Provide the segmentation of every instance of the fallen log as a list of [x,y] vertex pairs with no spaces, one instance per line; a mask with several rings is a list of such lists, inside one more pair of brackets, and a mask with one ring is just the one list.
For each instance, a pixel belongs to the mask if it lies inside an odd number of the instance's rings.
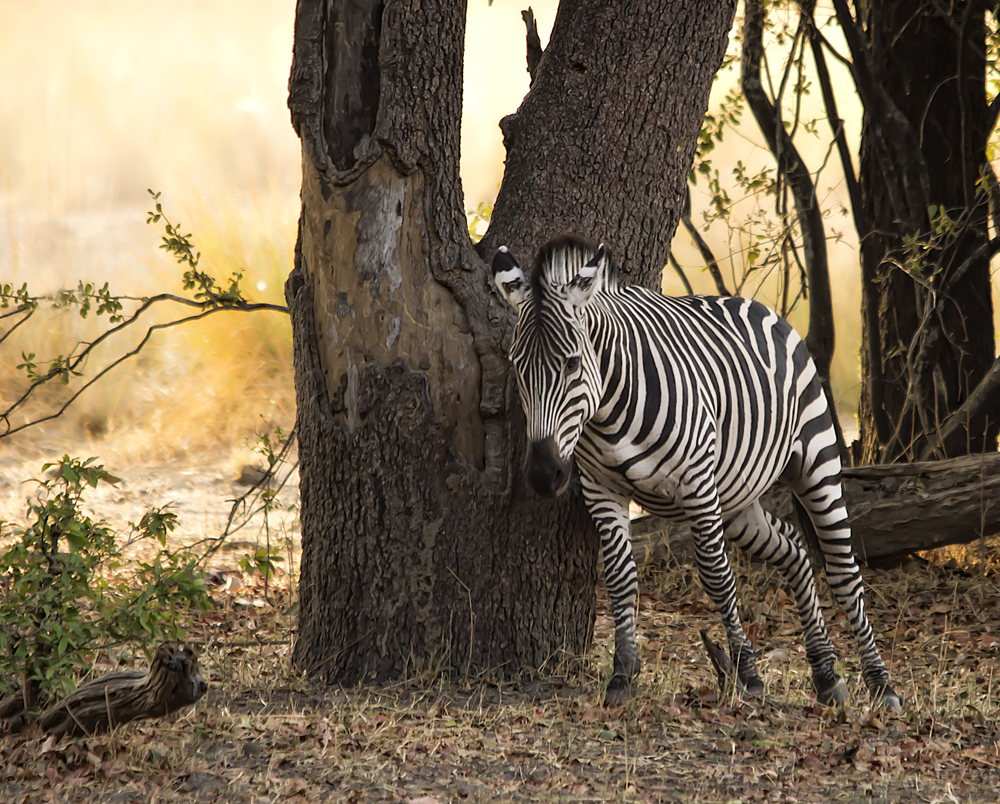
[[[190,647],[168,642],[157,647],[148,671],[125,671],[112,673],[93,680],[41,713],[36,720],[46,731],[56,736],[82,736],[104,731],[138,719],[161,717],[193,704],[205,694],[207,685],[200,672],[196,655]],[[14,720],[15,711],[8,712],[12,725],[25,725]]]
[[[937,461],[847,468],[843,471],[845,495],[850,516],[854,551],[859,560],[867,563],[897,559],[914,552],[948,545],[970,543],[979,538],[1000,534],[1000,453]],[[640,516],[632,521],[633,549],[637,563],[641,565],[650,557],[656,559],[669,556],[679,560],[690,560],[695,555],[692,534],[686,523],[673,523],[651,516]],[[779,484],[761,500],[765,508],[786,521],[796,523],[791,493]]]

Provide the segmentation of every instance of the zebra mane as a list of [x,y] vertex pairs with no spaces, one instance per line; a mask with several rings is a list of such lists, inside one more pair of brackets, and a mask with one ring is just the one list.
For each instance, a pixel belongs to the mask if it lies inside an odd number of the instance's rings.
[[594,277],[602,289],[615,288],[620,282],[619,271],[607,247],[590,238],[574,234],[567,234],[549,241],[539,251],[530,279],[533,303],[536,312],[547,298],[549,288],[566,286],[580,274],[581,270],[603,252],[603,257],[598,266],[598,276]]

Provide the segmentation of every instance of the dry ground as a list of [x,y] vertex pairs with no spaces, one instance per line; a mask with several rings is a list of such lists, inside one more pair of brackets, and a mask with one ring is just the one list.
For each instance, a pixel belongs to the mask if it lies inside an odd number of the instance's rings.
[[[611,622],[602,590],[593,649],[577,671],[512,679],[448,677],[435,668],[418,668],[396,685],[347,689],[318,689],[295,673],[288,662],[295,628],[294,590],[287,575],[267,593],[234,570],[239,553],[258,538],[250,527],[235,550],[217,553],[217,569],[226,571],[225,585],[214,590],[216,609],[190,626],[211,690],[199,706],[165,721],[138,723],[97,738],[55,741],[36,733],[0,737],[0,802],[262,802],[266,801],[515,802],[1000,801],[1000,590],[995,560],[971,572],[917,563],[906,570],[866,571],[872,613],[906,707],[899,717],[870,711],[862,690],[845,714],[814,705],[792,605],[769,572],[741,567],[744,614],[759,652],[773,703],[753,706],[719,698],[697,631],[706,627],[719,639],[722,629],[688,567],[652,570],[645,582],[638,618],[645,664],[640,695],[626,707],[601,707],[601,680],[610,665]],[[211,532],[229,511],[225,499],[238,493],[239,456],[218,453],[209,459],[122,471],[123,485],[93,505],[104,518],[126,521],[142,506],[176,500],[188,538]],[[830,620],[846,673],[857,685],[858,671],[852,644],[831,612]],[[18,466],[3,463],[5,515],[23,488],[9,481]],[[288,516],[284,531],[294,539],[294,517]]]

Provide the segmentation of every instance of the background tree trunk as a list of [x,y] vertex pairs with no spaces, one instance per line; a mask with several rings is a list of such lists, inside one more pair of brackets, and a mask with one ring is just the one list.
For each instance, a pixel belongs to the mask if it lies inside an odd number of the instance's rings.
[[[860,463],[877,463],[916,458],[932,431],[963,403],[994,361],[989,257],[968,258],[989,239],[986,198],[979,183],[987,166],[986,143],[992,124],[985,88],[985,6],[977,2],[934,4],[940,13],[915,0],[891,0],[867,5],[866,33],[872,70],[868,80],[881,89],[909,125],[916,148],[896,132],[889,111],[866,100],[859,179],[869,233],[862,241],[863,317]],[[942,457],[994,448],[999,422],[979,417],[945,441]],[[921,255],[919,262],[905,247],[907,239],[931,237],[942,210],[956,225],[940,239],[940,247]]]
[[[289,103],[303,149],[302,210],[294,269],[285,287],[293,324],[301,485],[302,563],[296,665],[325,679],[346,683],[388,678],[431,663],[474,671],[490,668],[513,671],[583,654],[593,629],[597,537],[577,492],[553,502],[535,498],[522,482],[523,417],[507,371],[505,337],[511,326],[507,309],[489,290],[486,267],[468,239],[458,168],[465,6],[460,0],[415,3],[299,0]],[[530,94],[516,116],[507,119],[508,171],[481,254],[506,241],[526,262],[545,238],[569,230],[593,232],[641,263],[647,282],[662,269],[711,83],[723,52],[734,3],[564,2]],[[617,90],[603,103],[610,71]]]

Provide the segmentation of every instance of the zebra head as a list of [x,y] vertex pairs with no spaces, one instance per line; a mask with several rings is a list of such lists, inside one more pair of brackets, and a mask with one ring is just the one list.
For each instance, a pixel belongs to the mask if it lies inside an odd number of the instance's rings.
[[598,363],[587,327],[587,309],[596,293],[602,288],[610,265],[610,256],[602,244],[569,235],[546,244],[540,251],[530,283],[506,247],[500,248],[491,265],[495,283],[502,296],[519,313],[509,350],[527,423],[527,479],[540,495],[555,497],[565,491],[571,479],[572,456],[583,429],[598,408],[602,387]]

